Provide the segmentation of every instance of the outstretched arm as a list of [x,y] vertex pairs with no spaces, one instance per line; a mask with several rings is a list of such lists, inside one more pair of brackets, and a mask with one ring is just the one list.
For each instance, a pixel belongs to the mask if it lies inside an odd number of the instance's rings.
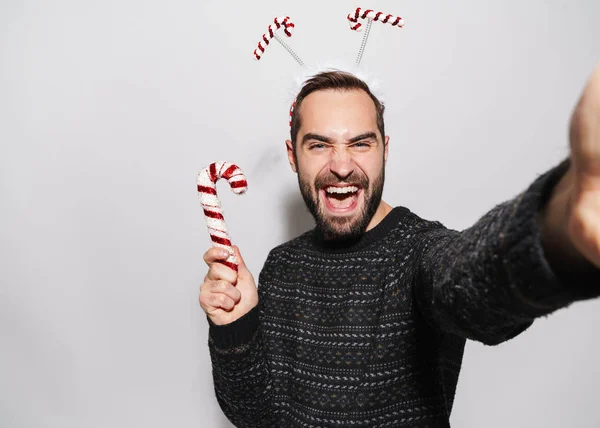
[[422,243],[415,290],[423,315],[442,330],[489,344],[496,344],[513,337],[528,327],[534,319],[566,306],[575,301],[600,296],[600,67],[593,74],[573,115],[571,129],[571,157],[540,177],[524,192],[517,197],[494,208],[471,227],[461,232],[448,230],[438,223],[432,223],[419,233]]

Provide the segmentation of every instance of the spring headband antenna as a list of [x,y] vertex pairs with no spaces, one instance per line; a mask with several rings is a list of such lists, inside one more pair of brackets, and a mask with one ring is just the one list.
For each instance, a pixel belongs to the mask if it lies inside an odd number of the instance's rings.
[[273,22],[275,29],[273,25],[269,25],[267,33],[262,35],[262,39],[258,42],[258,46],[254,51],[254,56],[256,60],[260,60],[261,56],[265,51],[265,47],[270,44],[270,39],[275,38],[300,65],[304,67],[305,65],[301,59],[285,41],[277,34],[277,30],[283,27],[283,31],[287,37],[292,37],[292,29],[296,26],[291,22],[290,17],[287,16],[283,17],[275,18]]
[[[348,14],[347,18],[350,25],[350,29],[359,32],[363,30],[363,23],[359,21],[367,20],[361,44],[356,60],[356,67],[360,66],[362,59],[368,40],[373,21],[385,24],[389,24],[394,27],[403,28],[404,22],[401,17],[374,11],[375,10],[358,8],[353,12]],[[256,60],[260,60],[270,42],[273,38],[279,42],[283,47],[294,59],[301,67],[306,67],[303,61],[289,45],[284,40],[277,31],[283,28],[283,31],[289,39],[292,35],[292,31],[295,26],[288,15],[283,17],[277,17],[273,20],[273,24],[269,25],[267,32],[262,37],[253,53]],[[295,106],[295,101],[290,108],[290,127],[292,122],[293,111]]]

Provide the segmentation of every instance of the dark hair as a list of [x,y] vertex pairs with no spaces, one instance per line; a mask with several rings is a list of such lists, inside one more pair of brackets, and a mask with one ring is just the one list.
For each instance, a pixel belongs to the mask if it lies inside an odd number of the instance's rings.
[[351,73],[336,70],[330,71],[322,72],[313,76],[304,83],[302,88],[296,98],[294,109],[291,118],[291,140],[295,149],[297,134],[301,125],[300,108],[304,99],[310,94],[316,91],[332,89],[337,90],[362,90],[368,94],[375,104],[377,116],[377,126],[383,139],[385,137],[383,116],[385,107],[371,91],[366,83]]

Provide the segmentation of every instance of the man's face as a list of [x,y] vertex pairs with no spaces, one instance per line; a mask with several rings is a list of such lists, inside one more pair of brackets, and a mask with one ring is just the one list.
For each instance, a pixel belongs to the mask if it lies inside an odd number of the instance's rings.
[[293,169],[297,173],[301,192],[309,210],[315,219],[318,228],[322,230],[328,239],[354,238],[360,236],[367,228],[381,201],[384,181],[384,166],[387,159],[387,136],[384,142],[377,127],[376,107],[368,94],[360,90],[341,91],[337,90],[315,91],[305,98],[300,107],[301,125],[297,136],[295,154],[291,142],[287,141],[289,159]]

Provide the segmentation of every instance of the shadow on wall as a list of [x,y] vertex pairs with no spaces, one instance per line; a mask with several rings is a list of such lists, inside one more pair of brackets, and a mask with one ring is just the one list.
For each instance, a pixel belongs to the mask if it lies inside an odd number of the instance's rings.
[[294,238],[311,229],[315,226],[314,220],[312,216],[309,212],[303,200],[299,190],[291,193],[284,202],[285,212],[285,219],[287,222],[284,242]]
[[[293,185],[295,187],[285,192],[285,199],[283,203],[285,217],[284,221],[287,222],[282,242],[286,242],[313,228],[314,226],[314,221],[303,200],[297,185]],[[290,170],[287,164],[287,158],[284,150],[273,150],[270,148],[262,153],[254,165],[249,170],[249,177],[259,185],[267,180],[271,180],[273,175],[279,173],[284,173],[289,174]]]

